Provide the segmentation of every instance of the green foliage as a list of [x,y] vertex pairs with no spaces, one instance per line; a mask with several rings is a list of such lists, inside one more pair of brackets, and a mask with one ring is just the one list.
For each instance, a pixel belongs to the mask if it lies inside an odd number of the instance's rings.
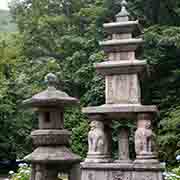
[[78,153],[82,158],[85,157],[87,150],[87,140],[88,126],[88,122],[87,120],[81,112],[82,111],[78,108],[74,109],[75,108],[68,110],[67,110],[65,114],[65,128],[66,128],[72,131],[71,144],[71,145],[73,152]]
[[178,118],[179,111],[180,93],[179,88],[180,90],[179,76],[180,78],[179,64],[178,60],[180,55],[179,50],[180,35],[179,37],[180,28],[173,26],[162,26],[157,25],[149,27],[145,31],[145,45],[144,58],[147,59],[149,66],[149,76],[147,81],[144,81],[144,101],[148,104],[155,104],[159,106],[160,112],[160,117],[156,123],[158,126],[158,139],[160,147],[160,156],[162,159],[171,161],[171,163],[174,162],[175,157],[179,150],[178,144],[179,140],[180,131],[178,129],[180,122]]
[[[179,180],[180,178],[180,165],[176,166],[175,168],[173,168],[166,172],[164,172],[164,179],[169,180]],[[177,155],[176,160],[179,161],[180,161],[180,155]]]
[[[2,151],[0,154],[0,159],[13,158],[17,155],[21,157],[30,150],[28,136],[33,126],[37,121],[30,111],[23,109],[21,105],[23,100],[28,98],[45,88],[43,81],[43,77],[49,72],[55,72],[60,80],[61,89],[80,99],[80,106],[104,104],[104,82],[102,77],[97,76],[93,64],[104,60],[105,56],[101,50],[98,41],[106,37],[103,31],[102,23],[111,21],[116,13],[120,10],[119,1],[103,0],[65,0],[67,1],[55,0],[51,1],[45,0],[26,0],[22,1],[18,0],[13,0],[11,7],[11,12],[17,24],[20,33],[1,35],[0,38],[0,112],[1,116],[0,121],[1,125],[0,130],[0,144]],[[161,115],[154,124],[158,125],[157,131],[160,148],[160,159],[173,161],[174,157],[178,152],[179,138],[180,133],[178,129],[180,123],[178,119],[180,103],[180,85],[179,81],[180,73],[178,60],[180,56],[180,28],[175,25],[179,25],[179,1],[153,0],[144,1],[142,0],[129,0],[129,7],[131,14],[138,18],[146,28],[144,33],[145,43],[143,57],[148,60],[149,67],[148,71],[149,75],[145,80],[143,86],[143,102],[146,104],[155,104],[159,106]],[[83,116],[78,108],[68,110],[65,115],[65,126],[72,131],[72,149],[83,157],[85,156],[87,149],[87,135],[88,129],[87,118]],[[115,132],[121,124],[114,124]],[[133,144],[133,136],[131,136],[131,143]],[[117,144],[114,137],[115,147]],[[133,128],[132,123],[129,127]],[[12,133],[4,133],[8,131]]]
[[129,0],[129,7],[133,16],[133,17],[137,17],[147,26],[156,24],[167,25],[179,25],[180,13],[180,2],[177,0],[149,0],[145,1],[141,0]]
[[0,131],[0,159],[12,159],[21,158],[31,150],[29,134],[35,123],[36,119],[33,115],[31,111],[24,109],[22,105],[23,100],[27,99],[34,94],[41,91],[44,86],[43,78],[49,71],[56,72],[59,66],[52,58],[45,62],[43,67],[41,61],[33,62],[23,55],[23,48],[22,37],[17,33],[8,34],[4,33],[0,35],[0,88],[1,86],[0,95],[0,124],[1,122]]
[[10,180],[29,180],[31,173],[31,168],[26,164],[20,164],[20,167],[16,173],[15,173],[12,171],[9,172],[10,176],[10,178],[9,176]]
[[[8,179],[13,180],[29,180],[30,178],[31,172],[32,170],[30,166],[29,166],[25,163],[21,164],[19,164],[19,168],[18,168],[17,172],[11,171],[9,171],[9,175]],[[67,175],[63,174],[58,174],[58,178],[56,179],[63,180],[68,180],[68,179]]]

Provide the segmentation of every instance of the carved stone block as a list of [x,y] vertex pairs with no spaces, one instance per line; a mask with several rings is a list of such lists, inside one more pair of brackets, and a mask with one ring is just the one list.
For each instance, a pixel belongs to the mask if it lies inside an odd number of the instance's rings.
[[113,163],[95,163],[93,164],[83,163],[81,167],[82,171],[82,173],[81,180],[132,180],[132,172],[133,168],[131,165],[127,166],[117,165],[119,164]]
[[162,173],[160,172],[133,172],[132,179],[135,180],[163,180]]
[[138,75],[134,74],[130,74],[132,75],[119,75],[107,76],[106,79],[106,103],[109,104],[140,104],[141,96],[139,84]]

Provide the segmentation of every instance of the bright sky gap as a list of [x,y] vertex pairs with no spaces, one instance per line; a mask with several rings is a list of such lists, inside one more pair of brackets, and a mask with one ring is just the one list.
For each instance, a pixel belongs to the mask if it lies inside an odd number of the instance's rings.
[[7,10],[8,10],[8,4],[9,0],[0,0],[0,9]]

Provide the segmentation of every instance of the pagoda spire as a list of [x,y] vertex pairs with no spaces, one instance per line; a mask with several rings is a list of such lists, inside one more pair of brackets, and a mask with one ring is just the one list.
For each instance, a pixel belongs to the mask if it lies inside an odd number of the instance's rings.
[[116,19],[117,23],[119,21],[128,21],[129,19],[129,13],[126,7],[127,7],[127,3],[128,4],[126,0],[122,0],[121,3],[121,11],[116,15]]

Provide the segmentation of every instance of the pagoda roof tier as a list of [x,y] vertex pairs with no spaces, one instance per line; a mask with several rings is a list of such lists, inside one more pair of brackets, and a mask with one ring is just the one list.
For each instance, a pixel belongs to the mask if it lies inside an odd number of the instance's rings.
[[133,38],[131,39],[116,39],[104,41],[100,42],[100,44],[103,48],[105,52],[117,52],[130,51],[134,51],[144,42],[143,39],[137,39]]
[[77,98],[71,97],[66,93],[60,90],[56,89],[55,83],[56,84],[57,82],[57,78],[54,74],[50,73],[46,76],[45,80],[46,80],[48,84],[48,88],[42,92],[39,93],[35,95],[31,98],[24,101],[24,105],[28,105],[32,107],[43,107],[58,106],[63,107],[69,105],[73,105],[78,103],[78,100],[76,99]]
[[23,102],[26,106],[27,105],[34,107],[45,107],[56,106],[60,106],[73,105],[78,103],[78,100],[75,98],[69,96],[64,92],[57,90],[54,88],[48,88],[48,89],[38,94],[33,96],[32,98],[28,99]]
[[98,73],[99,73],[103,75],[107,75],[120,74],[133,74],[143,72],[144,68],[145,69],[147,62],[143,60],[142,61],[138,60],[123,60],[119,61],[107,61],[100,63],[95,63],[95,67]]
[[72,165],[72,163],[75,163],[80,162],[81,157],[71,152],[72,151],[67,148],[68,147],[62,146],[51,147],[47,146],[41,146],[36,149],[29,155],[24,158],[24,160],[33,162],[44,163],[56,163],[64,165]]
[[131,118],[135,117],[137,113],[150,113],[157,114],[158,112],[158,111],[157,107],[153,105],[149,105],[133,104],[105,104],[101,106],[87,107],[82,109],[83,113],[84,113],[88,115],[102,115],[106,118],[105,119],[115,120],[119,120],[123,118]]
[[128,33],[132,33],[134,31],[139,31],[140,33],[139,22],[140,21],[127,21],[123,22],[124,21],[120,22],[115,22],[109,23],[105,23],[103,26],[105,30],[105,32],[109,33],[110,34]]

